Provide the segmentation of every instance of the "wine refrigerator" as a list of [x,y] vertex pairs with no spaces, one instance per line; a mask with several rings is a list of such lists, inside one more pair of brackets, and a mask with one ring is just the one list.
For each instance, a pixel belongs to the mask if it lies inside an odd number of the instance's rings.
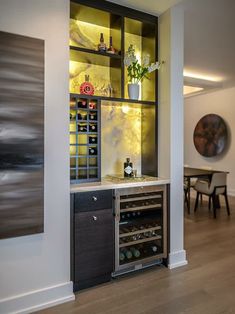
[[167,258],[167,214],[166,191],[166,186],[144,186],[138,187],[115,190],[115,270],[113,274],[114,277],[122,274],[157,264],[161,264],[164,258]]

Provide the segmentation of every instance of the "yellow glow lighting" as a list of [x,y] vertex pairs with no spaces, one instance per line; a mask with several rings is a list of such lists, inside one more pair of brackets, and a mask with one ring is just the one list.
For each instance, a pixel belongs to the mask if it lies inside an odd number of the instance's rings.
[[128,113],[130,108],[129,107],[128,105],[122,105],[122,107],[121,108],[123,113],[127,114]]
[[198,92],[203,90],[203,88],[199,87],[190,86],[184,85],[184,89],[183,91],[184,95],[186,95]]
[[207,75],[196,73],[185,71],[184,72],[184,77],[195,78],[195,79],[199,79],[207,81],[218,82],[222,81],[223,79],[224,78],[215,76]]

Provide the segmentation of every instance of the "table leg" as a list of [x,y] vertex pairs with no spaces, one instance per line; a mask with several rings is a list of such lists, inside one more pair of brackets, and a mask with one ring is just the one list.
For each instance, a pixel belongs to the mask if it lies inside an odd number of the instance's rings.
[[188,214],[190,214],[190,192],[191,182],[190,178],[187,178],[187,182],[188,192]]

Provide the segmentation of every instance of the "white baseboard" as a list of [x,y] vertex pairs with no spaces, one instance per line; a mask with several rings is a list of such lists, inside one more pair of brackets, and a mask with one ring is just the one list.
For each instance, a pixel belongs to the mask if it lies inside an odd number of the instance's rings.
[[73,292],[73,286],[72,282],[68,282],[61,284],[57,285],[48,287],[43,289],[37,290],[10,298],[0,300],[0,304],[1,314],[22,314],[31,313],[43,309],[57,305],[63,303],[74,300],[75,296]]
[[235,196],[235,189],[228,189],[228,192],[227,192],[229,196]]
[[169,262],[168,267],[169,269],[173,269],[179,267],[187,265],[188,263],[186,259],[186,251],[184,250],[180,250],[182,251],[177,251],[169,254]]

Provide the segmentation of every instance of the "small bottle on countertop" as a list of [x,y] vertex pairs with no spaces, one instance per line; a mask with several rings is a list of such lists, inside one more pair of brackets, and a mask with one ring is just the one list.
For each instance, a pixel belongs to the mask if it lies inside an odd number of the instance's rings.
[[131,161],[130,163],[130,158],[126,158],[126,162],[124,162],[124,177],[132,177],[132,175],[133,165]]

